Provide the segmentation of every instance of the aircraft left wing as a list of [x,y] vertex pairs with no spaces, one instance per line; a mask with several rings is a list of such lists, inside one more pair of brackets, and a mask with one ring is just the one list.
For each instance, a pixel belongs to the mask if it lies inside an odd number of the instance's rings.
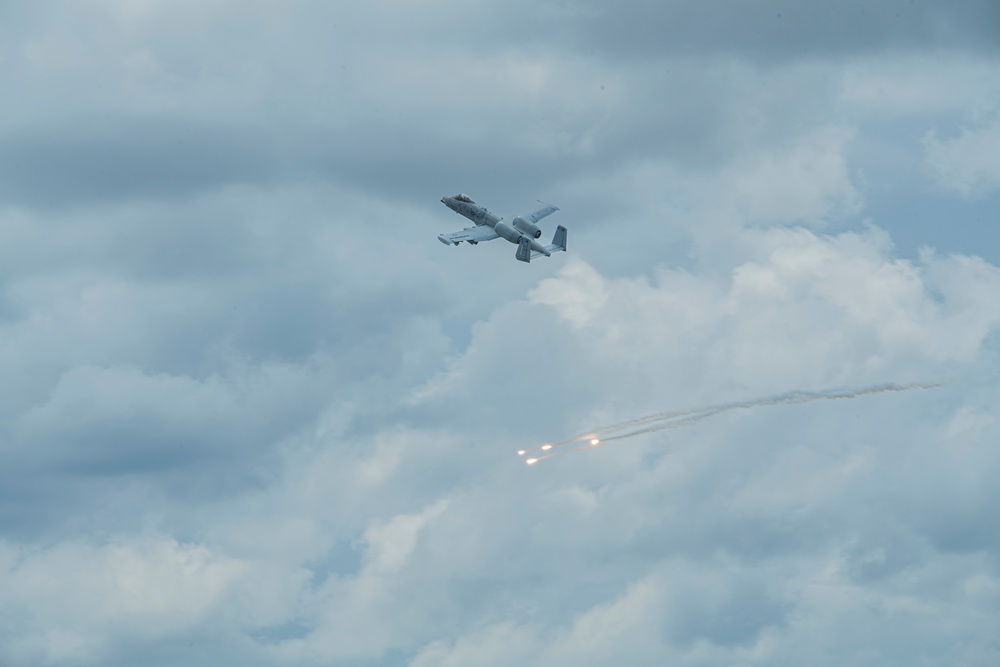
[[499,236],[492,227],[485,225],[481,225],[464,229],[460,231],[446,234],[439,235],[438,238],[441,242],[447,245],[453,244],[457,245],[463,241],[467,241],[473,244],[483,241],[487,241],[499,238]]
[[550,204],[524,217],[534,223],[536,223],[543,218],[559,210],[556,206]]

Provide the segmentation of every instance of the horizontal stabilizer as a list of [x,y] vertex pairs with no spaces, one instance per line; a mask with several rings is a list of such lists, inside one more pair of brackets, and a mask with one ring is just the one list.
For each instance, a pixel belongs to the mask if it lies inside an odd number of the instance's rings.
[[545,252],[535,252],[531,254],[531,258],[533,259],[540,256],[548,256],[554,252],[565,251],[567,246],[567,229],[561,225],[557,227],[553,239],[552,244],[545,246]]

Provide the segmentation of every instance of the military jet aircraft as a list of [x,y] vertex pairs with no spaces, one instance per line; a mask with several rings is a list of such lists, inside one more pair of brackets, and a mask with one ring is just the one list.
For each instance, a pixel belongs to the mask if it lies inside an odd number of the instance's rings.
[[482,241],[487,241],[502,237],[518,246],[515,256],[517,260],[525,262],[540,256],[550,256],[553,252],[566,251],[567,229],[561,225],[557,227],[551,244],[546,246],[536,241],[541,235],[541,231],[537,225],[538,221],[559,209],[551,204],[526,216],[515,216],[509,223],[489,211],[464,194],[459,194],[452,197],[443,197],[440,201],[454,211],[473,221],[476,225],[457,232],[439,235],[438,240],[447,245],[458,245],[463,241],[475,245]]

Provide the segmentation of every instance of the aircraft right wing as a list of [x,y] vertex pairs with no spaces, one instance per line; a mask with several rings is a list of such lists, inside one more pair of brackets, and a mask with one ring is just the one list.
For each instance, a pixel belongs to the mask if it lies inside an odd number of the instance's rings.
[[441,242],[447,245],[453,244],[457,245],[463,241],[467,241],[473,244],[483,241],[487,241],[499,238],[499,236],[492,227],[485,225],[480,225],[460,230],[462,231],[439,235],[438,238]]
[[524,217],[533,223],[536,223],[543,218],[559,210],[556,206],[550,204]]

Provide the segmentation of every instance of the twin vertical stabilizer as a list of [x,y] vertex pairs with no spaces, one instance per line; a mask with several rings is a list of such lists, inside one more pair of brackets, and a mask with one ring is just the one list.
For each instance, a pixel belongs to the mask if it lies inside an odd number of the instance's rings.
[[529,262],[534,258],[541,256],[549,256],[554,252],[565,251],[567,246],[567,230],[563,225],[557,226],[551,245],[543,246],[532,239],[525,236],[520,238],[515,256],[518,261]]

